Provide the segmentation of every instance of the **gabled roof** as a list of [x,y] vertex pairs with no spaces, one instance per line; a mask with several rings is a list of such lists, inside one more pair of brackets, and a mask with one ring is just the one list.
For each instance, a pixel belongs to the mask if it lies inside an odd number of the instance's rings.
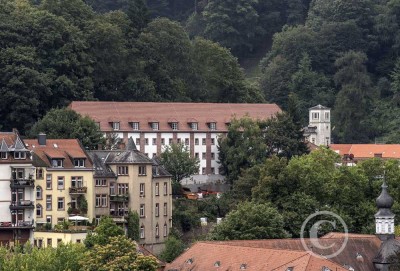
[[112,131],[109,119],[120,122],[120,131],[132,131],[132,127],[129,123],[132,119],[132,115],[139,122],[141,131],[151,131],[150,123],[155,122],[159,122],[159,130],[164,131],[172,131],[172,127],[167,122],[173,119],[180,123],[179,131],[191,131],[192,129],[188,124],[192,118],[198,123],[198,130],[209,130],[207,123],[210,119],[217,123],[217,131],[227,131],[227,120],[234,118],[232,117],[240,118],[246,115],[256,119],[266,119],[282,111],[276,104],[238,104],[216,103],[181,103],[127,102],[101,102],[93,101],[89,102],[79,101],[75,101],[70,104],[70,108],[84,116],[88,116],[99,121],[101,131]]
[[321,109],[322,110],[327,109],[331,109],[325,106],[322,106],[320,103],[319,105],[309,108],[309,110]]
[[0,145],[0,152],[8,152],[9,150],[4,138],[3,137]]
[[353,154],[356,159],[360,159],[373,158],[377,154],[381,154],[383,158],[387,158],[400,159],[400,144],[332,144],[328,147],[342,156],[348,154]]

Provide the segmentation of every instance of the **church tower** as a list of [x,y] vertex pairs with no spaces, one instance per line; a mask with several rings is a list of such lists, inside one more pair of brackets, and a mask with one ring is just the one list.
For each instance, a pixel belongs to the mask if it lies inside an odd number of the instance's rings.
[[394,203],[393,198],[389,194],[387,190],[388,187],[384,180],[382,187],[381,195],[377,198],[376,203],[378,211],[375,215],[376,229],[376,234],[382,241],[394,238],[395,231],[395,227],[394,220],[395,216],[392,212],[391,209]]
[[304,128],[304,135],[308,141],[318,146],[327,146],[331,144],[331,127],[330,116],[331,118],[330,108],[320,105],[309,108],[309,125]]

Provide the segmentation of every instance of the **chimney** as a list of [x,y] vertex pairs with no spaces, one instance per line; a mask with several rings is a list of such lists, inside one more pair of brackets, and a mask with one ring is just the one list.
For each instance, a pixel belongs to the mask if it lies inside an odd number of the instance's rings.
[[38,142],[40,146],[45,146],[46,144],[46,134],[44,133],[39,133],[38,136]]

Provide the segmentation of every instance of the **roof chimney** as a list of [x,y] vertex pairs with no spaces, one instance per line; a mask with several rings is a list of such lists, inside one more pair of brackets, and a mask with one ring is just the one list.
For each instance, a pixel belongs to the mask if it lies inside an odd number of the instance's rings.
[[46,134],[44,133],[39,133],[38,136],[38,142],[40,146],[46,146]]

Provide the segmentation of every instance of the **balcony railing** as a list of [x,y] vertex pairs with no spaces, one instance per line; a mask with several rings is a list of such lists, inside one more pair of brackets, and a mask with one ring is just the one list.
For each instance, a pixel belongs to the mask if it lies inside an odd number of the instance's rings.
[[17,223],[7,222],[0,222],[0,228],[34,228],[34,224],[33,221],[18,221]]
[[27,200],[23,200],[16,202],[12,202],[11,206],[10,204],[10,209],[13,210],[30,209],[34,209],[34,206],[33,201]]
[[123,217],[128,216],[128,212],[129,214],[128,210],[123,211],[123,210],[118,211],[110,210],[110,216],[115,218],[116,217]]
[[87,193],[87,187],[70,187],[69,189],[69,193],[72,194],[83,194]]
[[110,195],[110,201],[117,202],[128,202],[129,200],[129,194],[123,194],[121,195]]
[[33,188],[35,184],[33,179],[11,179],[10,182],[10,187],[13,188],[31,187]]

